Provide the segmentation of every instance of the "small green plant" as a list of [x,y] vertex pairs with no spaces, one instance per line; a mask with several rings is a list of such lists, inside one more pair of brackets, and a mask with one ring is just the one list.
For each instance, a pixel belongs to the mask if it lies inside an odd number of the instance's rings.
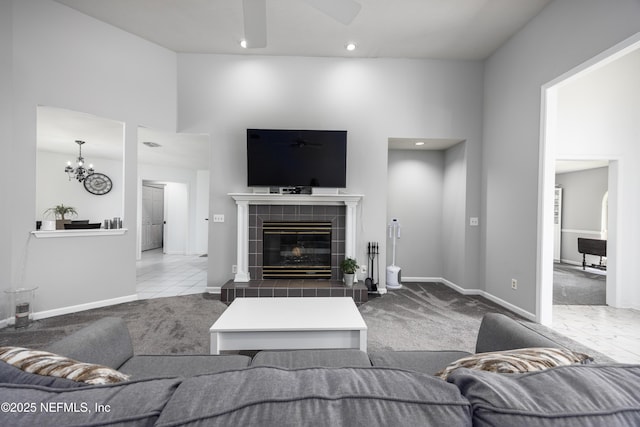
[[60,204],[48,209],[44,213],[46,214],[51,213],[55,215],[58,219],[66,220],[65,215],[73,215],[77,216],[77,212],[74,207],[64,205]]
[[343,273],[348,274],[355,274],[357,270],[359,267],[356,260],[352,258],[347,257],[342,261],[341,265],[341,269]]

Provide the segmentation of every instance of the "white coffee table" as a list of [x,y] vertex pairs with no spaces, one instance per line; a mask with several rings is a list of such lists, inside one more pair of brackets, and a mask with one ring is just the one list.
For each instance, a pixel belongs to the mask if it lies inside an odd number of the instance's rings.
[[330,297],[310,297],[306,298],[236,298],[210,328],[211,340],[211,354],[218,354],[223,350],[305,349],[354,348],[367,352],[367,327],[352,298]]

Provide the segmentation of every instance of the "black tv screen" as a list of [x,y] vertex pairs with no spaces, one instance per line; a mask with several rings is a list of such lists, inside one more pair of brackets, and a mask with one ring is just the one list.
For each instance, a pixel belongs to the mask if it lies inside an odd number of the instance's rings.
[[262,129],[247,129],[247,149],[248,187],[262,186],[277,187],[323,187],[346,188],[347,132],[338,130],[284,130]]

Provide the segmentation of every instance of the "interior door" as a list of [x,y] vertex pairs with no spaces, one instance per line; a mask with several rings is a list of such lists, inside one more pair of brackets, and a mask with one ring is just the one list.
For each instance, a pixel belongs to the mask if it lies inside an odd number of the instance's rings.
[[143,185],[142,190],[142,219],[141,242],[141,247],[142,251],[161,248],[163,247],[164,217],[164,188],[150,185]]

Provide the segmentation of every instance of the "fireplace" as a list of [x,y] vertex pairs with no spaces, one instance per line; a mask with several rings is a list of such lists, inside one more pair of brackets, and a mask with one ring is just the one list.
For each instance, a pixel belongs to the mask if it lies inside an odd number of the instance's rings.
[[356,214],[358,205],[364,196],[355,194],[331,193],[327,192],[308,195],[292,194],[248,193],[231,193],[230,196],[235,200],[237,207],[237,259],[236,270],[233,283],[247,283],[253,280],[263,280],[263,223],[268,222],[282,222],[286,221],[303,222],[331,222],[331,281],[340,281],[342,277],[339,267],[340,261],[348,256],[356,259]]
[[[289,297],[352,297],[357,305],[368,301],[367,287],[360,281],[350,288],[344,285],[339,267],[341,261],[345,256],[356,258],[356,209],[363,196],[354,194],[319,194],[303,195],[297,194],[231,193],[231,197],[237,202],[237,266],[235,276],[220,288],[222,302],[229,304],[236,298]],[[306,271],[293,271],[305,277],[287,277],[282,278],[268,277],[269,271],[264,274],[265,258],[267,265],[278,267],[283,263],[289,266],[307,263]],[[264,241],[265,230],[275,226],[283,226],[295,230],[295,237],[281,237],[277,245]],[[323,235],[321,240],[302,235],[309,234],[308,224],[321,229],[330,227],[330,234],[326,234],[326,230],[310,230]],[[322,271],[330,270],[329,278],[320,279],[312,267],[322,265]],[[285,261],[272,262],[270,253],[272,244],[275,252]],[[326,264],[327,235],[330,243],[329,270]],[[284,274],[280,270],[274,274]]]
[[330,221],[315,222],[297,221],[265,221],[263,225],[263,262],[262,275],[263,279],[307,278],[312,279],[331,279],[332,272],[331,265],[331,245],[332,225]]
[[249,269],[251,278],[258,280],[269,279],[321,279],[342,280],[338,264],[345,256],[345,208],[341,206],[258,205],[249,207]]

